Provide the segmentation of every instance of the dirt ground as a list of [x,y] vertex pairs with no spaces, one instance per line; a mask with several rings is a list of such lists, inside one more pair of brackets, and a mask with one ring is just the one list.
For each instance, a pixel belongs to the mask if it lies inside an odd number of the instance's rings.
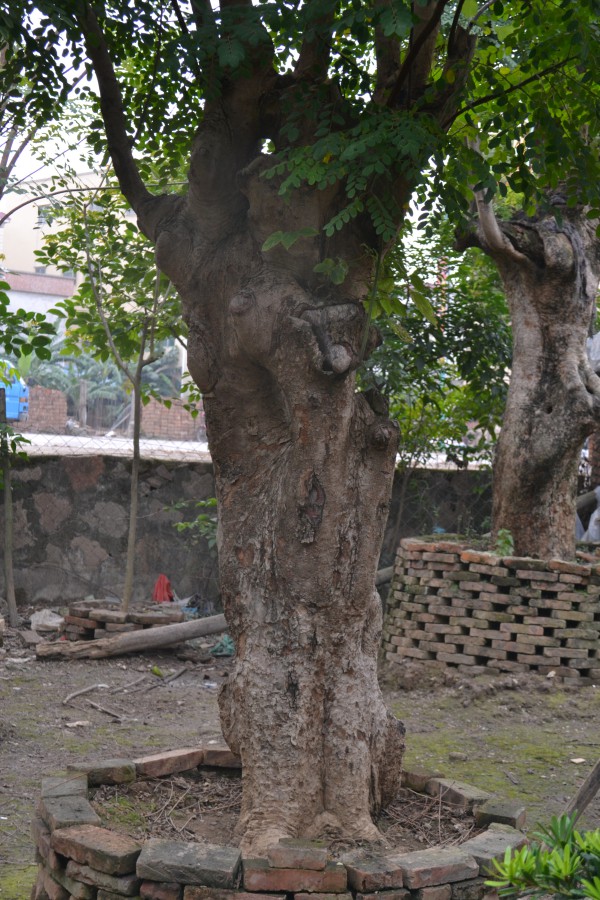
[[[219,636],[194,645],[191,659],[175,650],[102,660],[38,661],[17,632],[8,628],[0,656],[0,900],[27,900],[34,877],[34,852],[29,830],[42,775],[60,772],[69,762],[116,757],[128,758],[208,742],[221,743],[216,694],[230,667],[227,659],[211,658],[208,652]],[[444,670],[411,664],[382,670],[382,687],[393,711],[404,721],[407,731],[406,767],[420,765],[473,784],[497,795],[521,800],[528,810],[528,829],[564,809],[600,755],[600,686],[565,687],[555,679],[536,676],[471,677]],[[600,827],[600,799],[598,795],[580,822],[583,828]],[[70,694],[93,685],[93,690],[68,700]],[[220,814],[230,815],[228,793]],[[135,810],[129,810],[135,826]]]

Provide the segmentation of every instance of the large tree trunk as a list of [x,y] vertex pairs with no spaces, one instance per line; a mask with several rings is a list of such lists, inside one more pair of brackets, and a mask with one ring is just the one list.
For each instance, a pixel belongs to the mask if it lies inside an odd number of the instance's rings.
[[[294,298],[298,311],[312,300],[295,285],[278,283],[265,284],[260,297],[239,318],[252,317],[256,329],[249,347],[263,335],[276,346],[271,371],[248,363],[206,399],[206,415],[216,475],[220,515],[221,586],[225,613],[237,646],[234,672],[220,699],[225,738],[243,762],[244,792],[240,830],[246,846],[256,852],[283,836],[316,835],[328,827],[363,839],[377,836],[370,814],[396,788],[402,747],[402,728],[387,713],[378,688],[376,666],[381,624],[381,606],[374,583],[393,473],[396,436],[390,424],[377,418],[361,395],[354,392],[354,377],[340,377],[314,364],[319,354],[313,335],[299,322],[273,334],[271,323],[258,312]],[[353,341],[357,345],[356,309],[344,309],[343,316],[349,316]]]
[[[288,253],[277,247],[266,262],[259,250],[265,238],[289,217],[289,207],[256,166],[245,177],[243,197],[220,190],[215,218],[207,220],[206,196],[199,216],[191,196],[158,240],[158,261],[182,294],[189,326],[188,359],[190,371],[203,392],[208,438],[214,465],[219,506],[220,581],[225,614],[236,645],[235,667],[220,699],[224,736],[243,764],[243,805],[239,833],[245,853],[259,853],[283,836],[315,835],[329,828],[344,836],[376,838],[372,815],[398,787],[403,747],[403,727],[387,712],[378,687],[376,669],[382,610],[374,585],[393,476],[397,430],[386,417],[376,414],[356,389],[354,374],[366,336],[367,352],[375,339],[360,300],[372,261],[351,242],[343,256],[357,260],[352,278],[341,289],[312,274],[323,250],[316,239],[303,240]],[[208,171],[215,152],[222,162],[228,146],[210,147],[215,132],[200,135],[191,168],[199,156]],[[320,221],[322,196],[305,197],[302,222]]]
[[575,548],[575,502],[579,459],[584,440],[600,423],[600,381],[591,369],[586,352],[586,340],[594,317],[600,267],[600,245],[595,234],[596,223],[588,221],[581,210],[562,210],[562,221],[550,215],[534,220],[499,224],[507,246],[488,250],[498,263],[507,293],[513,328],[513,364],[505,414],[494,463],[493,528],[496,535],[501,528],[511,531],[516,554],[545,558],[572,558]]

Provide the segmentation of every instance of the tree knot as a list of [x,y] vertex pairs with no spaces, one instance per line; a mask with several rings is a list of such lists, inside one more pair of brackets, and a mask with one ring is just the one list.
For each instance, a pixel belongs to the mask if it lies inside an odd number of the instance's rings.
[[306,484],[305,501],[299,505],[298,510],[300,522],[298,534],[299,538],[302,543],[312,543],[315,538],[317,530],[322,520],[324,506],[326,499],[326,494],[314,470]]

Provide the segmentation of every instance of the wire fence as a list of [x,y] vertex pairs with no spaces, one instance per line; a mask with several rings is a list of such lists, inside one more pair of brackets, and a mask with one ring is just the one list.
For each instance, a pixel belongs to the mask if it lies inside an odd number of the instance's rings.
[[[26,442],[22,447],[30,457],[61,455],[81,456],[86,455],[100,455],[122,457],[131,457],[133,453],[133,442],[131,438],[113,435],[87,434],[80,435],[32,432],[25,427],[19,430]],[[206,442],[165,438],[144,438],[140,439],[140,451],[142,458],[162,460],[170,460],[204,462],[210,461],[210,456]]]

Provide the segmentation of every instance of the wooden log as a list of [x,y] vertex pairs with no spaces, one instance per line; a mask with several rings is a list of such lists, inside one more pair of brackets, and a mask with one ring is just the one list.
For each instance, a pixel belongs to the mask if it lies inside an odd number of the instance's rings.
[[600,758],[594,766],[575,796],[569,803],[564,812],[569,815],[575,815],[575,821],[577,821],[596,795],[600,789]]
[[40,643],[36,645],[36,656],[41,659],[66,657],[71,658],[102,658],[143,651],[157,649],[202,636],[226,631],[227,625],[223,614],[164,626],[130,632],[118,633],[113,637],[102,638],[97,640],[72,642],[62,641]]

